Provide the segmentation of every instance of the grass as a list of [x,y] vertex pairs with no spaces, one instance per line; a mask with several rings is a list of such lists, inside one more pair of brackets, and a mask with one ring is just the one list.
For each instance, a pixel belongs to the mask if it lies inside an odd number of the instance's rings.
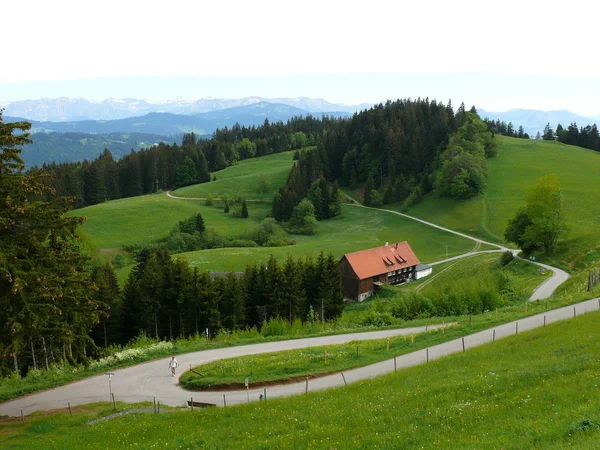
[[177,222],[198,213],[202,214],[207,228],[214,227],[216,231],[228,236],[235,236],[252,231],[271,212],[270,204],[248,204],[249,219],[242,219],[224,213],[222,208],[217,206],[208,207],[201,200],[184,200],[169,198],[163,193],[116,200],[72,211],[70,215],[85,216],[87,220],[82,229],[93,250],[116,249],[126,246],[141,245],[158,242],[168,236],[169,232]]
[[600,194],[596,187],[600,169],[600,154],[583,148],[552,142],[527,140],[497,136],[499,143],[498,156],[487,161],[489,172],[487,189],[485,194],[466,201],[439,198],[429,195],[420,203],[410,208],[407,213],[453,229],[496,242],[504,242],[503,236],[507,223],[524,203],[526,191],[541,176],[552,173],[557,175],[563,189],[564,207],[569,230],[558,257],[547,260],[567,269],[576,270],[600,262],[600,231],[597,226],[600,221]]
[[[313,377],[364,366],[410,352],[425,345],[433,345],[447,340],[451,336],[459,336],[446,331],[428,331],[425,336],[415,335],[390,337],[388,351],[388,339],[356,341],[345,344],[316,347],[272,353],[245,356],[221,360],[193,368],[202,375],[189,371],[185,372],[180,378],[180,384],[187,390],[201,390],[227,388],[243,389],[245,380],[247,377],[255,388],[273,382],[284,382],[302,379],[306,376]],[[325,352],[327,352],[327,362],[325,362]]]
[[248,199],[272,202],[274,195],[285,183],[293,163],[293,156],[295,152],[291,151],[262,157],[245,160],[236,165],[224,169],[213,174],[217,177],[216,181],[181,188],[173,192],[175,196],[197,198],[206,198],[209,194],[218,199],[226,194],[230,200],[239,196]]
[[589,313],[571,320],[559,322],[419,366],[332,390],[226,408],[176,412],[164,415],[134,414],[86,427],[83,420],[64,412],[49,417],[39,416],[22,423],[10,422],[11,434],[4,438],[4,447],[33,449],[161,447],[190,448],[348,448],[449,448],[560,449],[570,447],[595,450],[600,444],[600,432],[596,426],[600,421],[600,392],[598,388],[596,355],[600,354],[600,343],[596,338],[600,330],[600,313]]
[[458,255],[473,249],[475,245],[473,241],[423,225],[418,222],[385,212],[343,205],[341,215],[319,223],[318,232],[310,236],[292,235],[296,242],[295,246],[264,248],[231,248],[199,251],[181,254],[176,257],[187,260],[193,266],[198,266],[203,269],[228,271],[233,270],[241,270],[249,263],[265,263],[271,254],[281,261],[289,255],[295,257],[316,256],[322,250],[339,258],[347,253],[383,245],[388,242],[408,241],[418,258],[423,262],[430,262],[446,258],[446,245],[450,256]]

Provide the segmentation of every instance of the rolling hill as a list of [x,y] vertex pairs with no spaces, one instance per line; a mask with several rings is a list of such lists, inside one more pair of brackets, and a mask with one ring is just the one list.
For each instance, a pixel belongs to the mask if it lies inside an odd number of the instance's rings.
[[503,234],[507,224],[519,207],[524,205],[524,198],[528,187],[533,185],[538,177],[553,173],[557,175],[563,189],[564,207],[568,229],[566,239],[559,250],[559,265],[567,269],[581,268],[600,261],[600,231],[597,225],[600,221],[600,198],[596,187],[600,169],[600,153],[578,147],[552,142],[518,139],[498,136],[499,142],[498,156],[488,160],[488,186],[485,194],[466,201],[461,201],[429,195],[420,203],[409,209],[408,213],[444,226],[497,242],[504,242]]

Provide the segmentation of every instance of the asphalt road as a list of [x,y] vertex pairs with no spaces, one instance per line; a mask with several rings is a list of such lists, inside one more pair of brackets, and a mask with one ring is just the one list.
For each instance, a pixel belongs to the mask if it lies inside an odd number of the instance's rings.
[[[257,401],[264,388],[244,390],[216,392],[193,392],[185,391],[177,385],[177,378],[170,377],[167,366],[169,357],[165,359],[115,371],[111,381],[113,393],[118,401],[133,402],[155,399],[163,404],[182,407],[192,396],[197,401],[223,406],[224,396],[228,405]],[[21,408],[26,415],[34,411],[66,407],[68,401],[72,405],[109,400],[108,376],[101,375],[58,388],[9,401],[0,405],[0,415],[20,416]],[[420,328],[391,330],[284,341],[196,352],[178,356],[182,371],[189,366],[237,356],[349,342],[354,340],[375,339],[424,331]],[[596,298],[505,324],[464,337],[465,350],[490,342],[561,320],[569,319],[586,312],[600,310],[600,299]],[[374,377],[394,371],[394,358],[371,365],[344,372],[344,378],[340,373],[309,380],[308,391],[323,390]],[[395,366],[400,369],[422,364],[451,354],[463,351],[463,337],[451,341],[397,357]],[[304,393],[307,387],[306,382],[267,387],[267,398],[292,396]]]
[[[101,401],[110,401],[110,390],[118,401],[134,402],[152,400],[154,396],[161,403],[179,407],[193,396],[198,398],[194,401],[202,401],[207,398],[197,393],[191,393],[180,388],[177,384],[177,377],[173,378],[170,374],[168,367],[169,357],[122,369],[114,370],[111,378],[109,392],[109,377],[105,375],[96,376],[72,383],[68,385],[22,397],[0,404],[0,415],[20,416],[22,408],[24,415],[37,410],[45,410],[76,405]],[[189,353],[177,356],[180,367],[177,373],[182,374],[190,365],[194,366],[221,359],[256,354],[318,346],[340,344],[352,341],[378,339],[400,335],[407,335],[425,331],[425,327],[409,328],[317,337],[257,344]],[[222,395],[210,394],[207,401],[220,397],[222,405]],[[435,324],[430,326],[431,329],[436,328]]]

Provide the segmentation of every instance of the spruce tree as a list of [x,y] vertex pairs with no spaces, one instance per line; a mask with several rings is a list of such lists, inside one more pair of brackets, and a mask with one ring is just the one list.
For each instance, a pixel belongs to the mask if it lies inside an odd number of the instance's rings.
[[[20,156],[21,151],[18,147],[30,142],[28,132],[30,124],[22,122],[4,124],[0,110],[0,321],[0,353],[3,357],[2,370],[7,371],[12,361],[17,368],[19,357],[30,349],[33,355],[42,345],[58,352],[64,348],[69,362],[86,361],[85,353],[95,347],[88,334],[101,315],[105,306],[94,298],[94,291],[87,265],[89,259],[83,255],[78,244],[77,227],[83,219],[64,216],[70,206],[70,199],[53,197],[48,191],[46,181],[47,175],[41,170],[24,173],[24,163]],[[48,194],[51,201],[39,200]],[[32,358],[30,362],[36,368],[36,360]]]

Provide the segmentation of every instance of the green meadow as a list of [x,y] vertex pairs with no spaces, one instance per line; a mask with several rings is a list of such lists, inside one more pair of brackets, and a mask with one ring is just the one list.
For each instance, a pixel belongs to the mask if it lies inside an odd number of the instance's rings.
[[253,203],[248,205],[250,215],[248,219],[237,218],[230,214],[225,214],[220,206],[206,206],[204,201],[198,200],[169,198],[163,193],[120,199],[72,211],[70,215],[85,216],[87,219],[82,229],[84,234],[95,250],[110,249],[154,243],[166,238],[176,223],[198,213],[202,214],[207,228],[213,227],[217,232],[230,236],[237,236],[253,230],[271,211],[270,205],[262,203]]
[[[600,354],[600,313],[595,312],[526,332],[418,366],[340,388],[231,407],[174,412],[167,414],[132,414],[93,425],[86,425],[87,419],[111,413],[105,404],[82,407],[71,416],[64,410],[51,414],[36,414],[22,423],[16,419],[0,422],[0,433],[5,448],[50,449],[159,447],[188,448],[337,448],[352,449],[375,448],[454,448],[559,449],[568,448],[595,449],[600,446],[600,392],[598,388],[596,355]],[[119,411],[127,407],[117,404]]]
[[503,234],[507,224],[519,208],[525,204],[524,198],[527,190],[541,176],[552,173],[557,175],[563,189],[564,208],[568,230],[557,258],[548,260],[568,269],[578,269],[600,261],[600,192],[597,188],[600,177],[600,153],[581,148],[553,142],[528,140],[497,136],[499,143],[498,156],[487,160],[488,173],[488,186],[485,194],[466,201],[443,199],[430,195],[420,203],[410,208],[407,213],[453,229],[497,242],[504,242]]
[[184,259],[194,266],[209,270],[242,270],[248,262],[262,263],[267,261],[271,254],[281,260],[290,255],[294,257],[317,256],[320,251],[332,253],[337,259],[347,253],[401,241],[408,241],[418,258],[425,263],[446,258],[446,246],[450,257],[470,251],[476,246],[475,242],[422,224],[400,216],[386,212],[344,205],[340,216],[319,222],[318,231],[312,236],[294,235],[289,236],[296,241],[295,245],[283,247],[257,248],[232,248],[205,250],[180,254],[176,257]]
[[285,183],[293,163],[293,156],[295,152],[291,151],[241,161],[237,164],[211,174],[217,177],[216,181],[180,188],[172,193],[177,196],[195,198],[205,198],[210,195],[216,198],[226,196],[230,199],[241,197],[248,199],[272,202],[274,195]]

